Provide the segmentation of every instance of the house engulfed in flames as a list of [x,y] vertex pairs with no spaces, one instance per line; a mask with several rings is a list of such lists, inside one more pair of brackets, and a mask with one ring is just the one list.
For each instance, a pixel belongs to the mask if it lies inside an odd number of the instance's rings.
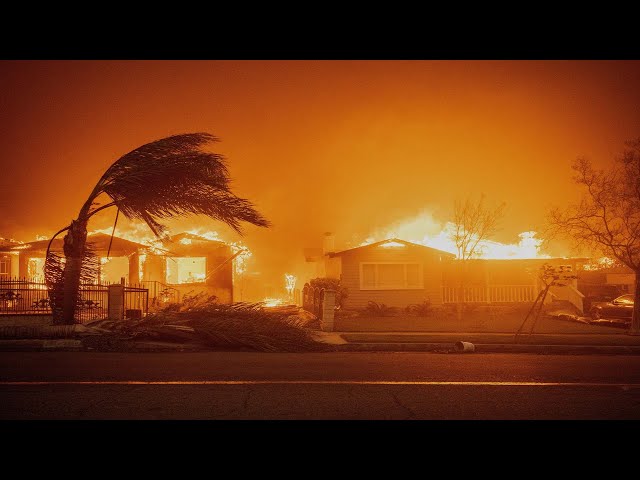
[[[551,258],[545,255],[538,258],[481,258],[468,261],[463,273],[458,267],[455,254],[440,249],[395,238],[390,238],[337,252],[333,233],[327,233],[324,237],[322,248],[310,248],[303,251],[308,265],[313,265],[312,269],[307,269],[307,279],[314,276],[339,279],[349,293],[342,306],[348,309],[362,309],[371,301],[401,308],[426,301],[433,305],[456,303],[464,296],[463,301],[471,303],[520,303],[533,302],[543,287],[539,275],[542,265],[562,266],[571,272],[580,272],[589,259],[585,258]],[[577,288],[577,280],[572,280],[567,286],[552,287],[548,301],[557,300],[571,303],[579,311],[583,310],[583,295]],[[461,273],[465,279],[462,284]]]
[[[235,256],[230,245],[220,241],[212,240],[189,233],[183,233],[172,236],[160,244],[151,246],[103,233],[89,234],[87,240],[95,253],[100,259],[100,271],[94,283],[124,283],[130,285],[140,285],[149,289],[150,301],[170,290],[174,293],[173,299],[177,300],[185,294],[193,295],[202,292],[208,295],[215,295],[220,303],[231,303],[233,296],[233,260]],[[7,278],[14,277],[25,278],[35,282],[44,282],[44,265],[49,239],[26,243],[6,242],[0,244],[0,275]],[[51,250],[61,254],[63,245],[63,238],[56,238],[51,245]]]

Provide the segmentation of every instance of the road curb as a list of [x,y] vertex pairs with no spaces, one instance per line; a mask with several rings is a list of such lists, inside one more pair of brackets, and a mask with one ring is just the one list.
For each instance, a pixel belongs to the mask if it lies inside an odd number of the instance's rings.
[[609,354],[640,355],[640,346],[583,345],[545,345],[523,344],[474,344],[474,351],[458,352],[455,347],[455,343],[352,343],[336,346],[337,350],[343,352],[425,352],[467,354],[480,353],[524,353],[547,354]]
[[80,340],[66,339],[18,339],[14,340],[0,340],[0,351],[80,351],[84,350],[84,346]]

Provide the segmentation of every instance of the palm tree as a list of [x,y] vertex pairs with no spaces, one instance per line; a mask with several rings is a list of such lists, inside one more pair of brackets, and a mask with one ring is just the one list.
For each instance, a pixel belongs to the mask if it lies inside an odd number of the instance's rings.
[[[87,226],[89,219],[99,211],[114,206],[128,218],[144,221],[157,237],[162,237],[166,232],[166,228],[159,220],[193,214],[203,214],[225,223],[242,235],[241,221],[268,228],[269,223],[254,207],[252,203],[233,194],[229,188],[230,179],[223,155],[204,151],[200,148],[211,142],[216,142],[217,138],[207,133],[187,133],[164,138],[144,145],[126,154],[113,163],[100,179],[80,210],[78,217],[52,237],[47,253],[45,275],[50,294],[54,324],[73,324],[81,279],[90,279],[96,267],[96,259],[87,243]],[[64,259],[50,251],[51,243],[56,236],[65,231],[64,244]],[[101,194],[106,194],[111,200],[102,206],[96,201]]]

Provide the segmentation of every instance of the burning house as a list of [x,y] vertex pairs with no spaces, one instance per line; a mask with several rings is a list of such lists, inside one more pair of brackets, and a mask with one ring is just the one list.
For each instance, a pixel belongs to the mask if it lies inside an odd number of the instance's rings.
[[[154,300],[162,295],[164,299],[176,300],[186,294],[196,294],[202,292],[208,295],[215,295],[221,303],[231,303],[233,295],[233,261],[236,255],[228,244],[187,233],[178,234],[162,242],[149,245],[102,233],[96,233],[88,235],[88,240],[94,252],[101,260],[95,284],[122,283],[129,285],[140,285],[149,289],[150,299]],[[49,239],[26,243],[4,242],[0,245],[0,276],[8,278],[17,277],[38,283],[44,282],[44,265]],[[51,250],[62,254],[63,238],[56,238],[51,244]]]
[[157,282],[170,286],[178,291],[181,295],[188,294],[192,295],[202,293],[209,295],[215,295],[220,303],[231,303],[233,299],[233,262],[239,252],[234,252],[230,245],[221,241],[208,239],[191,233],[181,233],[168,238],[163,243],[163,248],[147,255],[142,259],[141,278],[142,283]]
[[[533,302],[543,287],[539,275],[542,265],[563,266],[570,272],[579,272],[587,262],[588,258],[551,258],[543,255],[538,258],[481,258],[467,261],[462,271],[454,253],[396,238],[391,238],[335,252],[333,234],[324,235],[323,249],[304,249],[307,265],[314,265],[308,276],[324,277],[338,279],[348,291],[348,297],[344,300],[343,307],[357,309],[365,307],[369,301],[402,308],[427,301],[432,305],[438,305],[463,301],[469,303],[518,303]],[[577,280],[571,280],[567,286],[551,288],[548,301],[568,302],[579,311],[583,310],[583,295],[577,288]]]
[[327,278],[340,278],[342,286],[348,288],[349,294],[342,305],[346,308],[364,308],[369,301],[395,306],[405,306],[429,301],[433,304],[442,304],[442,278],[446,266],[456,256],[443,251],[393,238],[371,244],[337,252],[326,251],[325,269]]

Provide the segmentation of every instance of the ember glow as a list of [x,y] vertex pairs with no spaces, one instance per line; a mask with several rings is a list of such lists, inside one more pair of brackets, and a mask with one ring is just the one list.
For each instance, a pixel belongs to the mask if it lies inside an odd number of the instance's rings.
[[166,260],[167,278],[167,282],[171,284],[200,283],[205,281],[206,275],[206,257],[168,257]]
[[297,279],[295,275],[289,274],[285,274],[285,287],[287,291],[290,300],[294,299],[293,298],[293,291],[294,291]]
[[[217,232],[200,227],[187,229],[183,232],[209,240],[225,243],[230,246],[233,254],[237,254],[233,260],[234,282],[246,272],[251,258],[253,254],[249,248],[241,241],[227,242]],[[129,223],[123,228],[116,228],[115,236],[147,246],[150,253],[161,254],[166,253],[170,246],[163,244],[161,240],[154,236],[146,225],[137,223]],[[206,277],[201,261],[196,271],[189,270],[179,275],[178,270],[192,266],[186,264],[184,260],[179,266],[175,261],[173,263],[167,262],[167,271],[168,277],[174,280],[180,278],[175,283],[199,283],[205,281]],[[100,233],[111,235],[113,231],[113,227],[100,229],[95,229],[89,232],[89,235]],[[139,277],[143,280],[143,266],[146,260],[146,255],[141,255],[139,261]],[[177,242],[182,245],[193,245],[193,240],[186,237]],[[181,232],[168,230],[167,235],[171,236]],[[191,275],[187,274],[191,271]]]
[[[447,222],[443,225],[439,224],[428,214],[422,214],[413,218],[394,224],[387,228],[377,230],[374,234],[367,237],[359,246],[367,245],[387,239],[398,238],[409,242],[423,245],[448,252],[457,255],[458,251],[453,238],[456,226],[451,222]],[[494,241],[481,241],[478,246],[478,253],[475,258],[490,259],[517,259],[540,258],[551,258],[547,254],[540,252],[540,246],[543,241],[536,237],[536,232],[528,231],[517,235],[520,239],[517,243],[507,244]],[[401,243],[390,241],[379,245],[384,248],[399,248],[405,246]]]
[[268,298],[264,298],[262,302],[265,308],[266,307],[271,308],[283,305],[285,303],[282,299],[270,297],[266,297]]
[[615,260],[605,256],[597,259],[593,259],[590,263],[583,265],[583,269],[587,271],[595,271],[613,267],[616,263]]
[[[68,223],[100,176],[121,155],[169,133],[191,132],[198,125],[221,139],[211,150],[224,155],[238,195],[251,199],[274,225],[268,229],[245,228],[242,241],[251,253],[234,258],[234,277],[246,275],[246,296],[255,300],[270,296],[286,272],[305,276],[303,249],[321,247],[323,231],[335,232],[340,249],[396,237],[458,254],[446,230],[455,198],[485,193],[490,201],[506,201],[508,210],[498,235],[483,246],[482,258],[534,258],[569,255],[569,241],[557,240],[540,248],[538,236],[527,234],[542,225],[548,204],[564,205],[575,193],[569,162],[582,155],[603,165],[640,126],[640,61],[387,60],[143,61],[3,61],[0,66],[2,91],[11,93],[0,100],[4,141],[0,143],[0,158],[4,158],[0,194],[0,235],[25,241],[50,236]],[[231,244],[241,238],[220,223],[189,216],[170,224],[172,233],[186,232]],[[121,213],[114,235],[153,247],[165,248],[144,224],[126,227]],[[111,235],[116,209],[107,209],[92,218],[88,229]],[[438,219],[414,230],[408,224],[425,207]],[[404,232],[396,223],[406,219]]]
[[44,272],[45,258],[28,258],[28,274],[30,281],[40,283],[44,282]]

